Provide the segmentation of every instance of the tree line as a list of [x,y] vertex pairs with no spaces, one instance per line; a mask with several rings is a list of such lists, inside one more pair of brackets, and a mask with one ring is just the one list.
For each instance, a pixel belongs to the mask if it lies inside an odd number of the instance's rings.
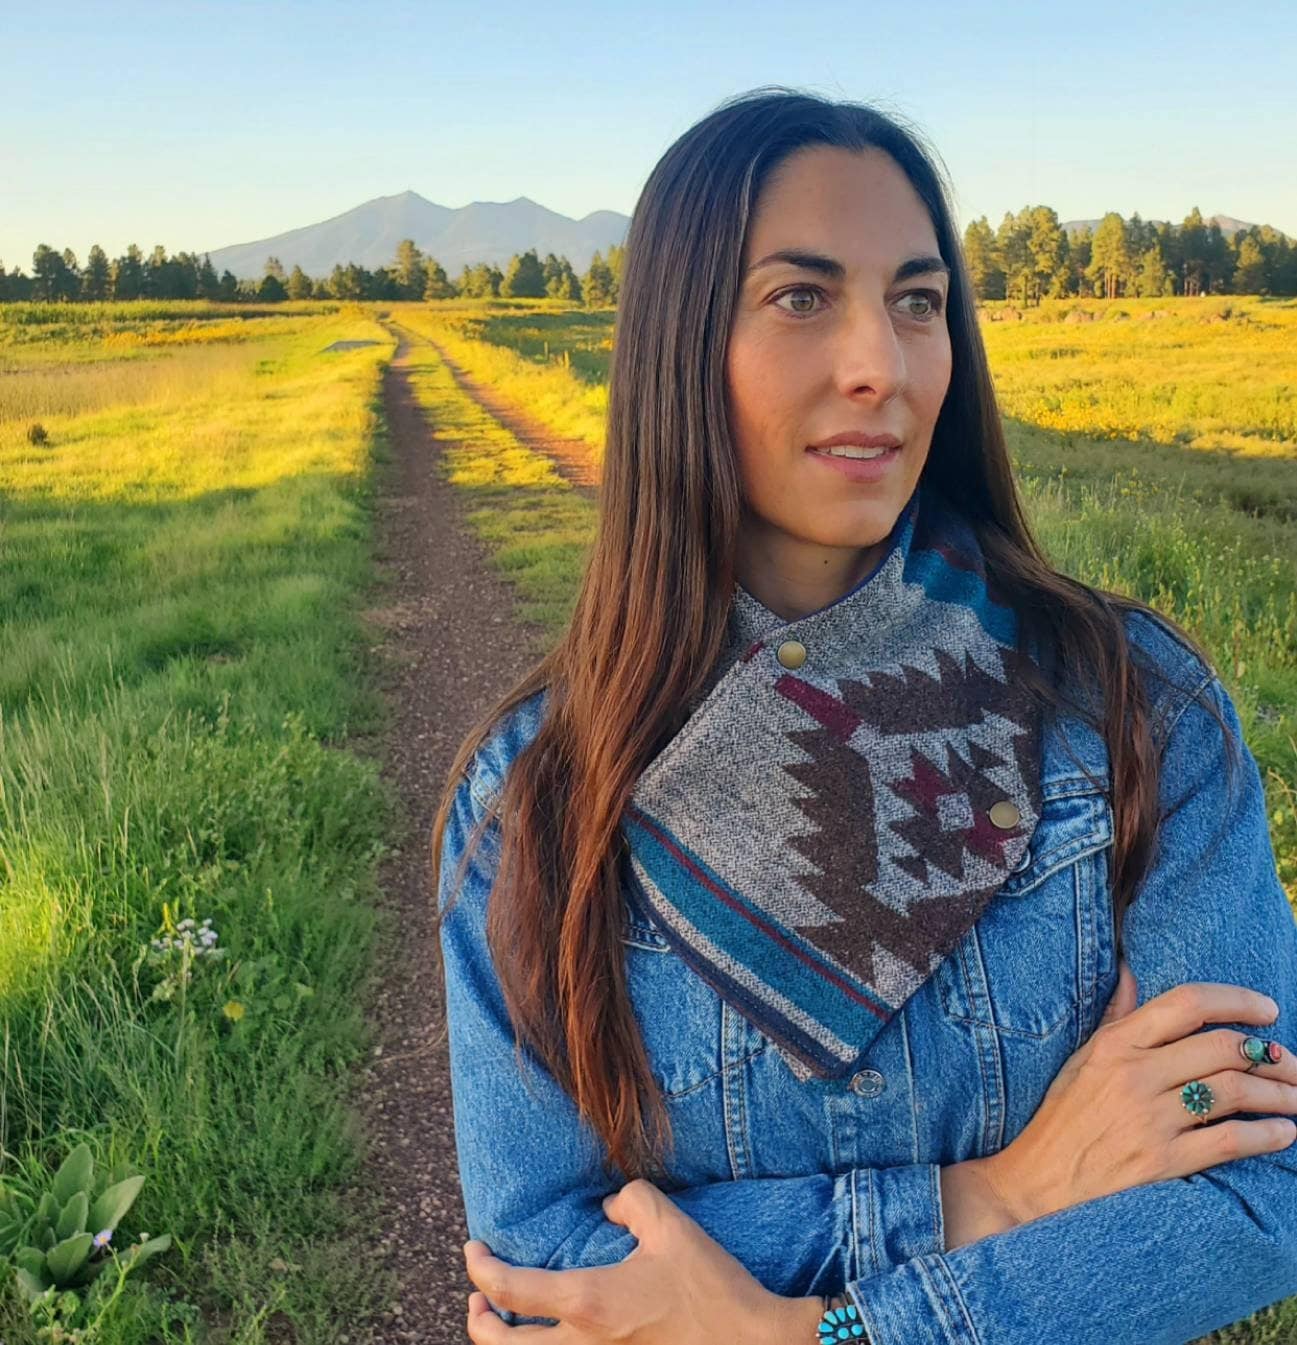
[[185,252],[169,255],[161,243],[146,257],[134,243],[121,256],[110,260],[99,244],[92,246],[83,267],[71,249],[56,250],[42,243],[35,249],[30,276],[19,269],[7,272],[0,262],[0,301],[95,302],[140,299],[202,299],[220,302],[274,302],[305,299],[432,300],[456,297],[553,297],[593,307],[616,303],[624,260],[624,246],[611,245],[605,254],[596,250],[585,273],[579,277],[567,258],[549,253],[542,261],[534,248],[513,256],[504,271],[490,262],[464,267],[457,281],[450,280],[441,264],[407,239],[400,242],[392,265],[371,270],[353,263],[335,265],[329,277],[312,278],[296,265],[289,274],[277,257],[268,257],[260,280],[238,279],[227,269],[218,276],[209,256]]
[[[1205,223],[1196,205],[1179,226],[1108,212],[1096,226],[1068,234],[1050,206],[1029,206],[1014,214],[1008,211],[995,231],[984,216],[968,224],[962,242],[976,299],[1035,304],[1045,297],[1138,297],[1211,294],[1297,295],[1297,244],[1269,225],[1253,226],[1230,237],[1215,222]],[[42,243],[35,251],[31,276],[0,267],[0,300],[101,301],[145,298],[275,302],[291,299],[432,300],[461,297],[552,297],[592,307],[616,305],[624,261],[624,244],[596,251],[586,272],[578,277],[566,256],[546,255],[543,262],[534,248],[514,255],[504,270],[491,263],[465,264],[457,280],[450,280],[441,264],[406,238],[399,245],[392,265],[371,270],[354,263],[335,265],[328,277],[310,277],[297,265],[288,273],[276,257],[269,257],[260,280],[238,280],[228,269],[218,276],[208,257],[185,252],[169,255],[160,243],[147,258],[134,244],[112,261],[96,243],[82,268],[70,248],[59,252]]]
[[973,287],[978,299],[1007,299],[1026,304],[1039,303],[1042,297],[1145,297],[1210,294],[1297,295],[1297,244],[1270,226],[1253,226],[1230,237],[1215,220],[1206,225],[1196,205],[1179,226],[1142,221],[1137,212],[1126,221],[1117,211],[1106,214],[1093,230],[1087,227],[1069,235],[1061,226],[1054,209],[1041,205],[1005,214],[997,230],[992,230],[985,216],[967,225],[963,245]]

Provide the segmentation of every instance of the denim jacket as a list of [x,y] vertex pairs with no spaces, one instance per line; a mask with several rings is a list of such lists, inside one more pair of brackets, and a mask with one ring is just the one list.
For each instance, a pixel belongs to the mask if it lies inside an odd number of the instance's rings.
[[[651,919],[625,908],[622,937],[629,991],[676,1138],[668,1163],[684,1187],[667,1195],[770,1290],[788,1297],[847,1291],[877,1345],[1181,1345],[1297,1292],[1297,1145],[1108,1195],[946,1251],[939,1181],[940,1166],[999,1152],[1024,1129],[1060,1068],[1096,1028],[1119,977],[1107,864],[1114,833],[1105,745],[1079,718],[1048,719],[1042,761],[1042,813],[1023,861],[944,961],[878,1034],[866,1066],[846,1080],[797,1082],[772,1044],[679,960]],[[1185,981],[1225,982],[1260,990],[1282,1007],[1273,1027],[1217,1022],[1297,1048],[1297,923],[1277,876],[1258,768],[1243,742],[1235,708],[1217,677],[1165,624],[1141,614],[1126,618],[1130,638],[1166,677],[1148,679],[1162,763],[1159,850],[1124,923],[1123,944],[1142,1003]],[[483,922],[500,839],[493,821],[442,929],[455,1137],[469,1233],[510,1264],[557,1269],[613,1264],[634,1249],[633,1235],[604,1217],[600,1200],[616,1188],[602,1172],[603,1145],[530,1051],[521,1073]],[[468,766],[447,825],[440,878],[441,907],[468,837],[544,716],[543,690],[506,716]],[[1230,778],[1221,728],[1200,697],[1212,700],[1241,747],[1241,768]],[[506,1323],[554,1322],[501,1312]]]

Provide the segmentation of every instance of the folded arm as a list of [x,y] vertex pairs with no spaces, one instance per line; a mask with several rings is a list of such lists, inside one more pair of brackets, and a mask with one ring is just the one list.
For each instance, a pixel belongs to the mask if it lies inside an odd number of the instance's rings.
[[[1297,1147],[1296,1143],[1279,1152],[1231,1161],[1183,1178],[1147,1184],[1072,1207],[949,1251],[934,1251],[847,1286],[875,1345],[1037,1345],[1043,1339],[1073,1345],[1182,1345],[1297,1292]],[[1245,747],[1241,771],[1230,784],[1221,731],[1208,711],[1190,702],[1171,732],[1162,768],[1164,823],[1153,869],[1125,918],[1126,955],[1137,978],[1142,1003],[1187,980],[1239,984],[1269,994],[1282,1008],[1276,1026],[1259,1034],[1297,1047],[1297,924],[1276,874],[1259,772]],[[1206,687],[1241,746],[1241,731],[1233,705],[1217,680],[1210,677]],[[1211,1023],[1207,1030],[1231,1027],[1257,1035],[1255,1025]]]
[[[637,1244],[628,1230],[605,1219],[600,1201],[617,1188],[603,1171],[604,1147],[550,1074],[528,1051],[520,1073],[514,1037],[485,937],[486,902],[498,852],[498,833],[493,823],[466,872],[459,899],[442,925],[453,1108],[458,1161],[469,1233],[510,1264],[553,1270],[620,1262]],[[847,1282],[944,1247],[938,1165],[919,1163],[827,1175],[722,1181],[666,1194],[770,1291],[791,1296],[838,1290]],[[439,904],[445,907],[453,874],[482,810],[467,778],[459,787],[443,844]],[[509,1324],[553,1319],[532,1319],[501,1312]]]

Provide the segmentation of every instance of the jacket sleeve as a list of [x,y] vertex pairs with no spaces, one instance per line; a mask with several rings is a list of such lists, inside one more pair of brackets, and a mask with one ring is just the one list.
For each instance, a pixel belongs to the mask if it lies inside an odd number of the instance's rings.
[[[525,1048],[520,1069],[511,1025],[484,934],[486,905],[498,852],[498,825],[492,822],[466,871],[457,901],[442,923],[453,1115],[459,1169],[469,1233],[510,1264],[555,1269],[607,1265],[623,1259],[637,1243],[627,1229],[604,1218],[600,1201],[619,1187],[602,1170],[606,1149],[546,1068]],[[938,1165],[921,1163],[827,1175],[723,1181],[666,1194],[772,1292],[791,1296],[836,1291],[847,1281],[944,1247]],[[467,776],[460,786],[447,822],[439,879],[439,909],[447,905],[454,873],[483,809]],[[554,1321],[500,1312],[509,1324]]]
[[[1186,1177],[1145,1184],[1067,1209],[952,1250],[929,1252],[848,1287],[874,1345],[1111,1345],[1183,1345],[1297,1292],[1297,1148],[1296,1143],[1279,1152],[1229,1161]],[[1218,680],[1208,672],[1199,688],[1214,702],[1241,748],[1243,766],[1230,785],[1223,737],[1214,718],[1195,699],[1187,700],[1165,742],[1159,852],[1145,884],[1125,915],[1126,956],[1137,978],[1140,1004],[1183,982],[1212,981],[1242,985],[1270,995],[1281,1007],[1274,1026],[1210,1023],[1204,1030],[1234,1028],[1297,1048],[1297,923],[1277,876],[1259,771],[1243,740],[1235,708]]]

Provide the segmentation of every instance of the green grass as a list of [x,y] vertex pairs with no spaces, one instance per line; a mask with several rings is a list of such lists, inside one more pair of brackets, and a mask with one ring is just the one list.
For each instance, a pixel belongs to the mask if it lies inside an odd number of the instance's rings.
[[[451,483],[464,492],[469,505],[468,522],[487,545],[495,566],[516,587],[518,616],[551,632],[560,631],[571,615],[581,565],[594,536],[595,514],[592,502],[560,475],[549,457],[530,451],[459,388],[446,366],[429,345],[419,343],[419,328],[409,323],[415,342],[410,349],[411,385],[443,447],[443,458]],[[397,320],[405,324],[407,315],[398,311]]]
[[[381,444],[378,380],[391,346],[369,318],[338,314],[267,322],[255,340],[257,357],[177,398],[132,397],[128,380],[120,404],[51,416],[47,446],[28,445],[20,421],[0,419],[0,610],[7,657],[0,666],[0,1135],[4,1176],[52,1168],[84,1136],[103,1165],[125,1164],[148,1178],[123,1232],[172,1233],[174,1245],[133,1278],[98,1336],[107,1345],[150,1342],[336,1341],[393,1289],[361,1250],[371,1202],[350,1192],[364,1147],[347,1102],[353,1071],[368,1048],[362,1006],[374,930],[374,872],[398,821],[373,762],[347,750],[348,737],[380,726],[359,611],[370,576],[371,465]],[[169,910],[172,919],[211,917],[226,958],[199,962],[182,993],[146,955]],[[8,1275],[0,1299],[0,1336],[15,1345],[36,1339]],[[384,344],[336,356],[318,353],[333,339],[375,337]],[[50,358],[76,357],[95,352],[51,341]]]

